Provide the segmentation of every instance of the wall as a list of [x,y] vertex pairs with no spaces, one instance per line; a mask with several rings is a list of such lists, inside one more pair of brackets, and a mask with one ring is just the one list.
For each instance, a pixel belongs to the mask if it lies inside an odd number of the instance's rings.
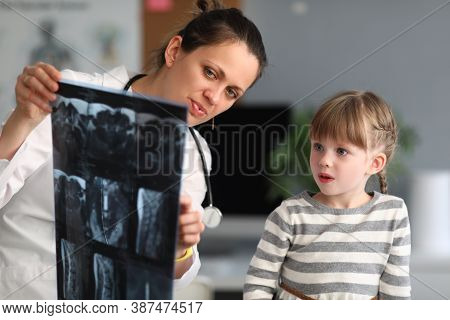
[[[282,101],[293,103],[307,96],[304,100],[295,104],[296,108],[318,104],[326,97],[340,90],[352,88],[372,90],[383,96],[408,124],[413,125],[419,134],[422,142],[408,163],[413,169],[423,168],[450,169],[450,151],[448,139],[450,135],[449,118],[450,49],[450,4],[421,23],[320,89],[309,95],[321,85],[352,65],[421,19],[442,4],[443,0],[399,0],[393,1],[377,0],[335,0],[295,1],[245,0],[244,11],[260,28],[268,53],[270,64],[264,77],[248,94],[247,101],[270,103]],[[295,7],[301,14],[294,14]]]
[[95,1],[83,0],[8,0],[0,3],[0,84],[0,123],[6,118],[15,103],[14,87],[16,82],[16,78],[22,71],[25,65],[39,61],[50,62],[62,70],[67,68],[90,73],[96,72],[103,73],[121,64],[132,70],[139,70],[141,63],[141,47],[140,0],[122,1],[99,0]]

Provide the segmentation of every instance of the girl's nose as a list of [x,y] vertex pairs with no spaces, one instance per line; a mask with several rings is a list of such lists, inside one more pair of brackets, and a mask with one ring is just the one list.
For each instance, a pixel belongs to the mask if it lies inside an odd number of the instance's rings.
[[319,162],[320,167],[324,167],[324,168],[326,167],[327,168],[331,166],[331,161],[330,157],[325,154],[321,157],[321,158]]

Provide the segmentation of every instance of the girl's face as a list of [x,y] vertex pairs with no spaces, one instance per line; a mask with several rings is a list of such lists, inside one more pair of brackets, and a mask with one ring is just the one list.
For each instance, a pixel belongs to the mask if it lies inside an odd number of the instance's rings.
[[354,196],[363,193],[367,181],[372,172],[373,161],[367,151],[350,143],[338,143],[330,139],[325,140],[311,140],[311,146],[310,165],[315,181],[323,194],[326,196]]
[[230,108],[245,92],[256,79],[259,67],[259,63],[256,57],[250,53],[246,44],[241,42],[227,43],[211,46],[202,46],[189,53],[182,52],[181,46],[181,38],[174,37],[166,50],[166,71],[162,95],[166,98],[188,105],[188,117],[187,122],[191,127],[207,121]]

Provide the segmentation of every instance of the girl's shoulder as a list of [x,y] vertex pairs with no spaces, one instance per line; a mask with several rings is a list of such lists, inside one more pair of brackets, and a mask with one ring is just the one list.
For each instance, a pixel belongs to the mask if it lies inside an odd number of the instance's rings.
[[391,217],[391,220],[399,220],[399,221],[408,219],[408,210],[404,200],[399,197],[387,194],[383,194],[379,193],[379,196],[376,202],[374,202],[371,212],[379,214],[382,213],[386,215],[386,217]]
[[284,204],[307,204],[309,203],[305,200],[312,196],[312,193],[310,192],[305,190],[286,199],[281,202]]
[[386,208],[393,207],[399,208],[406,207],[405,201],[401,198],[393,195],[379,193],[375,191],[373,196],[377,196],[377,201],[374,202],[374,205],[378,205],[378,206],[382,205],[386,207]]
[[313,206],[308,199],[310,198],[310,194],[307,190],[297,194],[283,200],[277,209],[280,210],[284,210],[290,213],[294,212],[299,213],[305,211],[310,211],[313,207]]

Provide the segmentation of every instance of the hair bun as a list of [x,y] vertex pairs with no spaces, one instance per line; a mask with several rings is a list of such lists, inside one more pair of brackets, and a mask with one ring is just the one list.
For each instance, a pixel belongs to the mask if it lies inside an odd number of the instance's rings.
[[210,0],[212,1],[204,0],[197,0],[196,5],[200,14],[206,13],[210,11],[219,9],[223,9],[225,8],[223,4],[220,0]]

